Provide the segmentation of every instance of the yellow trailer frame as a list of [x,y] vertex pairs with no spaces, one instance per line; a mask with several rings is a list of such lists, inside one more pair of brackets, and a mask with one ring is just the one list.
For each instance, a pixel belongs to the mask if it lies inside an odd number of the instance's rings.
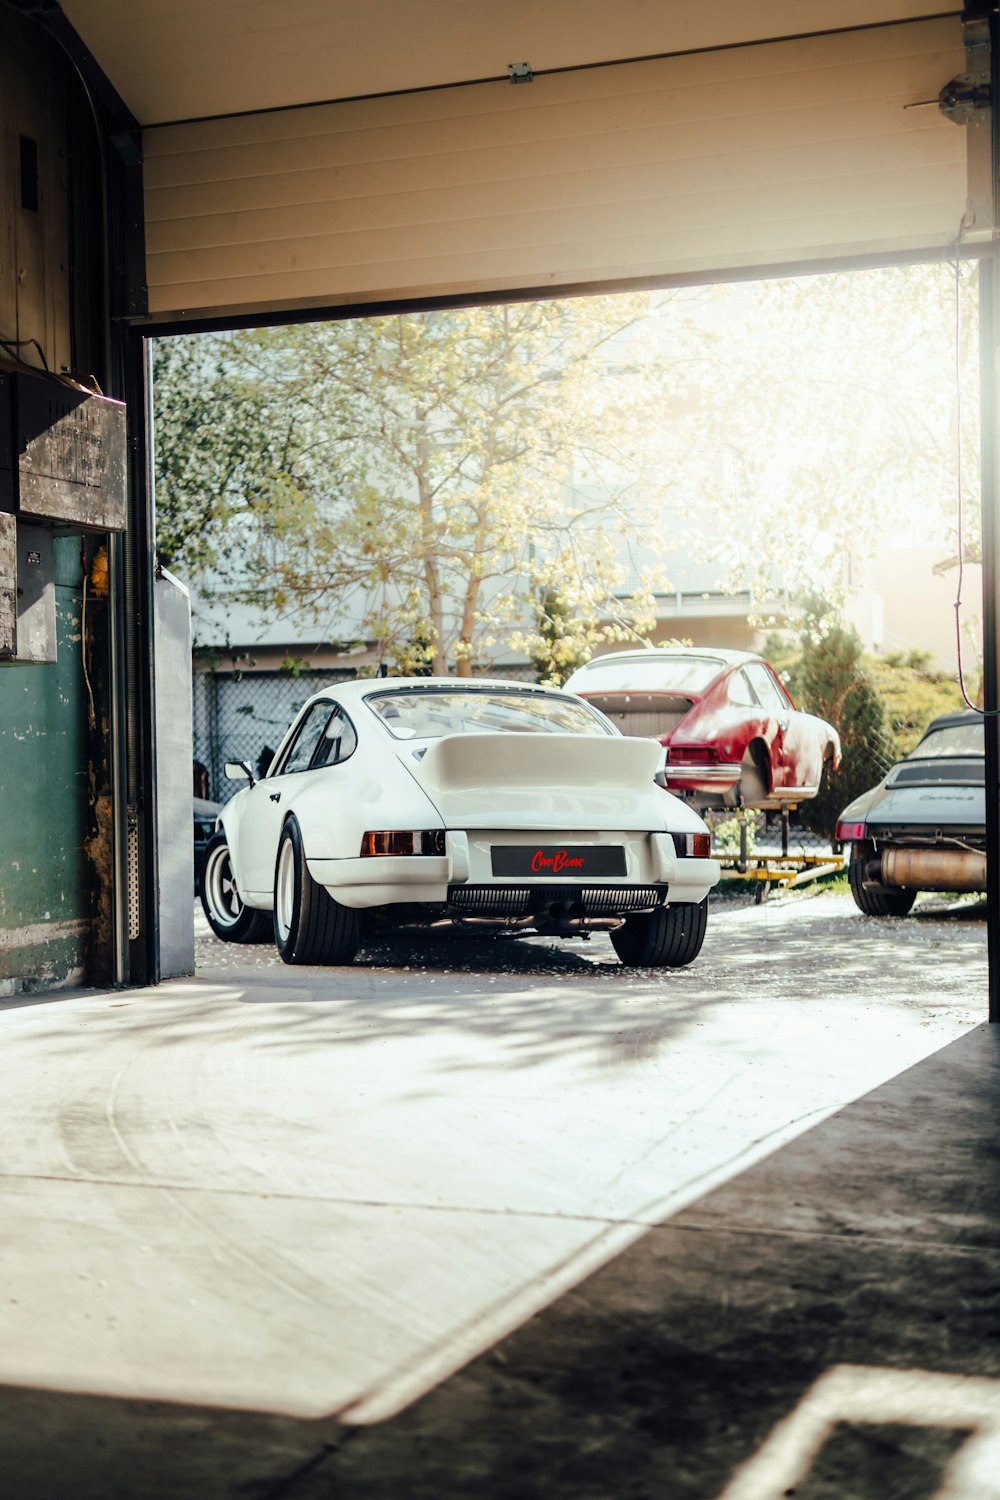
[[745,807],[738,810],[737,817],[740,822],[740,849],[738,853],[713,853],[722,866],[723,878],[740,878],[756,882],[754,900],[757,905],[766,899],[773,884],[784,890],[808,883],[823,876],[840,872],[846,864],[844,854],[835,848],[831,853],[813,854],[793,854],[789,852],[789,815],[796,809],[786,806],[782,811],[782,851],[774,854],[752,854],[748,848]]

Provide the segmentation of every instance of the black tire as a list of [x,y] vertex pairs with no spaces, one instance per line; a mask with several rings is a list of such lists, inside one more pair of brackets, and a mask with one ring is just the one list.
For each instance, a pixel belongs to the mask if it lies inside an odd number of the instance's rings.
[[267,941],[272,930],[269,914],[244,905],[235,884],[225,832],[219,829],[211,838],[205,848],[199,877],[200,897],[206,917],[215,935],[224,941],[246,943]]
[[856,905],[863,914],[873,917],[905,917],[913,907],[917,894],[916,890],[902,889],[886,893],[866,889],[863,885],[865,866],[870,855],[868,849],[859,856],[854,852],[859,848],[856,844],[852,848],[852,858],[848,867],[848,877],[851,894]]
[[705,938],[708,910],[708,897],[698,904],[680,903],[627,917],[622,927],[610,932],[611,942],[622,963],[631,966],[664,967],[681,967],[691,963],[700,953]]
[[360,924],[358,912],[337,903],[310,875],[306,864],[299,825],[293,816],[285,824],[280,837],[276,862],[273,925],[275,944],[282,959],[289,964],[314,965],[345,965],[353,960],[360,945]]

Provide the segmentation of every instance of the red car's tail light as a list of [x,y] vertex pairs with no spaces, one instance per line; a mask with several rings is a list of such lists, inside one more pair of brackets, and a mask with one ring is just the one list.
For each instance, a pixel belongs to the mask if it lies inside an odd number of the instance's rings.
[[425,831],[374,831],[364,833],[361,844],[361,857],[405,856],[416,855],[440,855],[445,853],[444,830]]
[[865,837],[865,822],[837,822],[835,830],[835,840],[842,843],[862,841]]
[[702,763],[716,763],[719,759],[718,749],[714,746],[708,745],[686,745],[680,746],[671,744],[668,749],[668,763],[683,764]]
[[680,857],[709,858],[711,853],[711,835],[707,833],[696,833],[694,834],[676,834],[672,835],[676,853]]

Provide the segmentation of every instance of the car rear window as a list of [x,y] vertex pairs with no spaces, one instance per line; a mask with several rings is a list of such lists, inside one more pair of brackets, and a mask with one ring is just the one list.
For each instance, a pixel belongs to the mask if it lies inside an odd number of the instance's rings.
[[584,704],[551,694],[498,689],[429,689],[411,688],[370,694],[364,699],[394,737],[402,739],[432,739],[454,734],[511,732],[522,733],[551,733],[589,735],[615,733],[602,719]]
[[979,721],[942,727],[929,733],[905,759],[920,760],[967,756],[985,756],[983,723]]
[[650,660],[617,660],[613,654],[591,662],[571,679],[570,690],[581,693],[636,690],[678,692],[703,692],[724,669],[726,663],[718,658],[684,656],[660,656]]

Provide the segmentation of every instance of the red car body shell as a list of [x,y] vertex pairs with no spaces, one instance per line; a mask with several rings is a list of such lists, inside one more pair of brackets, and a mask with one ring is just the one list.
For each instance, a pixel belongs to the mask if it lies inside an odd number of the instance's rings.
[[808,799],[818,792],[825,764],[840,765],[840,742],[836,729],[826,721],[798,710],[776,673],[761,657],[749,653],[698,648],[653,649],[636,652],[608,653],[571,675],[565,686],[606,713],[624,733],[656,738],[666,747],[666,764],[660,778],[669,789],[707,803],[735,802],[746,767],[757,770],[755,795],[743,797],[753,805],[779,805]]

